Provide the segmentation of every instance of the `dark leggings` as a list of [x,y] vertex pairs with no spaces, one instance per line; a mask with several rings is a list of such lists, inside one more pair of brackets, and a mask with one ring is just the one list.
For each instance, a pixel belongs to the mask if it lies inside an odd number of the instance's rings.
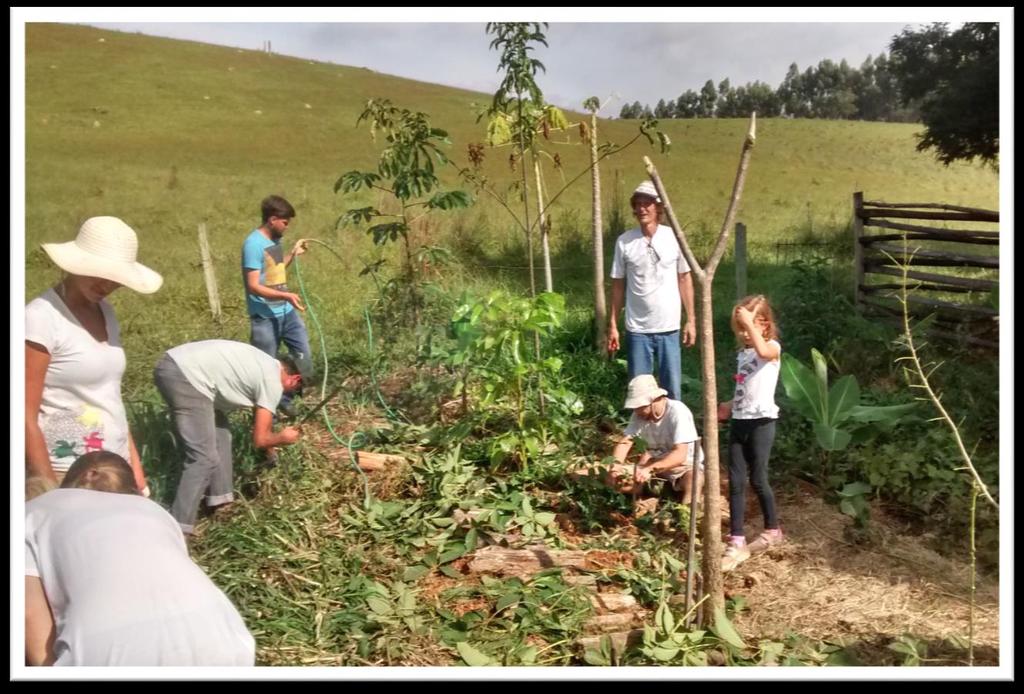
[[762,418],[753,420],[731,419],[730,430],[729,489],[730,501],[730,517],[731,535],[744,536],[744,518],[746,495],[746,481],[748,473],[763,512],[765,529],[779,528],[773,493],[769,485],[767,470],[769,457],[775,435],[775,419]]

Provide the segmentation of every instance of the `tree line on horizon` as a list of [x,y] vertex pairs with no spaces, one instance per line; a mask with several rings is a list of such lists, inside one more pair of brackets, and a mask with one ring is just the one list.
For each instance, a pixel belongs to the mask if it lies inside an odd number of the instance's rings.
[[623,106],[619,118],[743,118],[755,111],[759,116],[897,122],[921,122],[927,130],[919,135],[918,150],[934,149],[936,157],[946,166],[954,161],[978,159],[998,171],[999,153],[999,23],[966,23],[951,32],[948,23],[937,22],[919,30],[905,29],[889,43],[890,53],[867,58],[858,70],[850,67],[844,59],[839,64],[827,59],[801,72],[793,62],[778,89],[758,81],[734,88],[727,77],[716,85],[709,79],[699,93],[689,89],[674,100],[661,99],[653,110],[636,102]]
[[659,119],[706,118],[739,118],[756,111],[760,117],[812,118],[898,122],[914,122],[919,120],[919,111],[914,105],[904,106],[897,75],[893,72],[889,55],[882,53],[876,57],[868,56],[859,69],[851,67],[845,59],[838,63],[825,59],[801,72],[796,62],[791,64],[783,81],[775,89],[760,80],[734,87],[728,77],[716,84],[709,78],[699,92],[689,88],[676,98],[660,99],[654,108],[636,101],[623,106],[619,115],[622,119],[651,117]]

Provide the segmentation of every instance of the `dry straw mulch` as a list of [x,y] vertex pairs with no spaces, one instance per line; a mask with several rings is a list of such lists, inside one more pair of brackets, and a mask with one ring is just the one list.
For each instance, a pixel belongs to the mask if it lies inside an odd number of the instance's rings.
[[[919,538],[899,534],[895,524],[879,510],[872,510],[873,543],[857,545],[846,540],[845,530],[853,521],[823,501],[816,490],[802,488],[787,494],[777,494],[777,503],[786,542],[744,562],[724,579],[727,594],[744,596],[748,608],[737,615],[734,622],[743,635],[752,639],[783,639],[788,630],[813,639],[886,643],[907,633],[930,644],[930,651],[949,637],[967,638],[969,607],[969,558],[943,557],[926,547]],[[998,580],[978,575],[974,632],[976,659],[998,658]],[[760,512],[748,513],[748,528],[760,522]]]

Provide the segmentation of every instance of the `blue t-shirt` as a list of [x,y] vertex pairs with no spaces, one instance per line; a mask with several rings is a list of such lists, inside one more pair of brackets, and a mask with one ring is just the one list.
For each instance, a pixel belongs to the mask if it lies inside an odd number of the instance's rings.
[[[245,286],[245,274],[252,270],[259,270],[259,283],[269,288],[287,292],[286,273],[283,248],[280,243],[267,239],[259,229],[254,229],[244,241],[242,249],[243,286]],[[250,316],[283,317],[294,309],[288,301],[269,299],[250,293],[246,287],[247,310]]]

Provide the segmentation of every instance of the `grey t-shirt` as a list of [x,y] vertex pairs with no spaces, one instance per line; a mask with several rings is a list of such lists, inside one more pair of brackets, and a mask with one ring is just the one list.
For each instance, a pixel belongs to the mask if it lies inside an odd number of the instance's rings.
[[178,366],[190,384],[213,401],[216,409],[223,411],[255,406],[274,412],[283,394],[279,361],[255,347],[245,343],[228,340],[215,339],[189,343],[168,350],[167,354]]

